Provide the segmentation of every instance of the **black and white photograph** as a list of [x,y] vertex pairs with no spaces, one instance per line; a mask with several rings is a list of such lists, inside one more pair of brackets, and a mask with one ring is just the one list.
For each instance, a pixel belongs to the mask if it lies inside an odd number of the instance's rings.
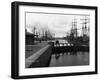
[[48,77],[63,76],[80,75],[93,74],[97,74],[97,7],[95,6],[67,5],[55,4],[41,3],[21,2],[13,2],[12,5],[12,58],[11,62],[12,66],[12,68],[11,75],[12,73],[12,78],[16,79],[27,78],[33,78]]
[[90,30],[90,17],[87,13],[87,15],[81,14],[62,14],[56,13],[58,14],[46,13],[42,13],[26,12],[25,15],[26,18],[25,23],[26,21],[25,30],[25,67],[28,68],[33,68],[46,67],[50,67],[67,66],[80,66],[89,65],[89,54],[90,56],[89,48]]

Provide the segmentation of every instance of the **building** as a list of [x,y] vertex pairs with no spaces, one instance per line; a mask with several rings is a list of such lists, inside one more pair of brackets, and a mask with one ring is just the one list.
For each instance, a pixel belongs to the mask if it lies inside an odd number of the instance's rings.
[[27,29],[26,32],[25,41],[26,45],[33,45],[35,40],[35,35],[33,33],[27,32]]

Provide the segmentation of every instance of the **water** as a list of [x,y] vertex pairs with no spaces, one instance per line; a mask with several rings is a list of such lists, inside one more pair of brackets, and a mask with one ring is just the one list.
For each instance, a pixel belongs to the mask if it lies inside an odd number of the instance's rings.
[[89,52],[75,52],[77,53],[73,52],[66,52],[68,53],[64,53],[54,54],[51,56],[50,67],[57,66],[71,66],[84,65],[89,65]]
[[[68,43],[68,41],[63,39],[59,39],[59,41],[58,39],[59,43]],[[52,42],[55,42],[57,40],[52,40]]]
[[[49,66],[51,67],[56,66],[72,66],[85,65],[89,65],[89,52],[66,52],[66,53],[52,54],[51,59]],[[69,43],[65,40],[59,40],[60,43]]]

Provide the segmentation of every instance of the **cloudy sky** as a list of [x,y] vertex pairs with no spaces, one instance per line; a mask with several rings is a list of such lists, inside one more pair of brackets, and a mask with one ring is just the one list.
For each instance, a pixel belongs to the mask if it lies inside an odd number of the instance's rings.
[[48,28],[51,32],[55,34],[55,37],[61,37],[66,36],[66,33],[71,29],[72,25],[72,23],[73,19],[77,19],[77,23],[78,21],[77,26],[79,29],[81,26],[81,24],[79,23],[83,22],[79,20],[84,18],[84,16],[76,15],[69,15],[65,14],[67,15],[61,14],[51,14],[37,13],[26,13],[26,29],[30,32],[32,32],[32,28],[35,26],[39,32],[42,28]]

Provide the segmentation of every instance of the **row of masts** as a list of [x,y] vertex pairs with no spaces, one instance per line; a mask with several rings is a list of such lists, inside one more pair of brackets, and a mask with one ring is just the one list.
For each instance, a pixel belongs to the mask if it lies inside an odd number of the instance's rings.
[[83,35],[89,36],[89,18],[87,18],[86,15],[83,19],[79,19],[83,22],[79,24],[82,24],[79,26],[82,26],[78,28],[77,24],[77,22],[78,24],[77,19],[73,19],[72,22],[72,27],[70,33],[70,35],[73,35],[74,37],[78,37],[78,30],[81,30],[81,36],[85,36]]

